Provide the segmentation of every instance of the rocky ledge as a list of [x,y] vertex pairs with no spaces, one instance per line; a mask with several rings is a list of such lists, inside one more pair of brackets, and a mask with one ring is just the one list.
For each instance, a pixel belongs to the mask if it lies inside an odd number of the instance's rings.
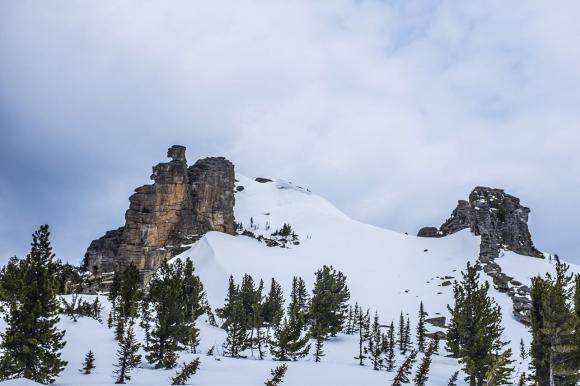
[[131,263],[143,272],[156,270],[164,260],[181,253],[208,231],[217,231],[234,234],[235,230],[233,209],[234,205],[234,165],[222,157],[212,157],[199,160],[188,167],[185,155],[186,147],[176,145],[169,148],[167,155],[172,160],[154,166],[151,178],[155,183],[137,188],[129,200],[130,204],[125,216],[125,225],[115,230],[107,231],[105,235],[91,243],[84,257],[84,267],[95,275],[119,270]]

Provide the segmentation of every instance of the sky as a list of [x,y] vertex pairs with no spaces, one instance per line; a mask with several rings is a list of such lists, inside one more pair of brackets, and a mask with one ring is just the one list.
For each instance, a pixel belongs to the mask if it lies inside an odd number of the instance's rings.
[[90,241],[123,224],[129,196],[137,186],[148,183],[152,165],[165,161],[166,148],[174,144],[185,144],[189,161],[218,154],[232,160],[241,174],[291,180],[325,197],[352,218],[396,231],[414,233],[422,226],[439,225],[476,185],[503,188],[531,209],[529,223],[535,245],[579,264],[580,160],[580,2],[518,1],[305,0],[175,1],[56,1],[3,0],[0,6],[0,261],[27,254],[32,233],[41,223],[51,224],[53,246],[59,259],[80,262]]

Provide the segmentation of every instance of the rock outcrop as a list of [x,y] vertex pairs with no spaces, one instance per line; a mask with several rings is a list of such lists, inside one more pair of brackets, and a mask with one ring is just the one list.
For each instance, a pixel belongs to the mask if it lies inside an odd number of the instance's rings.
[[101,238],[93,241],[86,252],[84,263],[87,269],[96,275],[117,270],[132,263],[142,271],[156,270],[164,260],[179,254],[208,231],[217,231],[234,234],[235,230],[233,210],[234,204],[234,165],[222,157],[205,158],[188,167],[185,155],[185,146],[171,146],[167,154],[171,161],[154,166],[151,178],[155,183],[137,188],[129,200],[130,204],[125,216],[125,225],[115,230],[109,231]]
[[518,198],[505,193],[503,190],[484,187],[476,187],[471,193],[468,201],[460,200],[451,215],[435,233],[432,227],[422,228],[417,236],[428,237],[440,237],[452,234],[464,229],[470,229],[473,234],[481,236],[480,255],[480,261],[485,262],[493,260],[499,255],[500,249],[510,250],[519,254],[537,257],[543,257],[542,253],[535,248],[527,225],[529,208],[522,206]]
[[452,234],[464,229],[470,229],[472,233],[481,237],[479,257],[479,262],[483,271],[491,278],[496,289],[509,295],[513,303],[513,314],[516,319],[525,324],[530,323],[529,312],[531,307],[530,292],[529,288],[501,271],[501,267],[494,260],[499,257],[501,249],[512,251],[522,255],[543,258],[543,254],[534,246],[527,224],[530,209],[520,204],[519,198],[506,194],[503,190],[484,187],[477,187],[470,193],[468,201],[460,200],[449,218],[439,228],[429,227],[422,228],[417,236],[426,237],[441,237]]

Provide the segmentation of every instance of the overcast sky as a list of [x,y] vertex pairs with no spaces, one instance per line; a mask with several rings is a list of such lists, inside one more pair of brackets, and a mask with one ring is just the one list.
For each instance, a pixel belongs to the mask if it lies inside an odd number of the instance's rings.
[[535,243],[541,249],[580,263],[580,30],[578,1],[347,1],[273,1],[49,1],[3,0],[0,4],[0,258],[27,253],[31,234],[42,222],[51,224],[55,251],[61,259],[79,262],[91,240],[122,224],[132,189],[149,181],[152,165],[164,161],[168,145],[185,144],[189,161],[211,155],[224,155],[235,163],[238,173],[287,179],[310,188],[356,219],[398,231],[414,233],[423,225],[440,225],[456,205],[477,185],[497,186],[521,198],[524,205],[531,207],[530,225]]

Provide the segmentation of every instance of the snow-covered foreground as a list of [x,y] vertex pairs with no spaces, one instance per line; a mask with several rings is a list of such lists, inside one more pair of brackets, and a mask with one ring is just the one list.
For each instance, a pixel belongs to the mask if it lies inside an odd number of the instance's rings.
[[[430,317],[448,314],[447,307],[452,301],[452,285],[442,285],[445,281],[457,279],[468,261],[475,261],[479,250],[479,238],[465,231],[440,239],[421,238],[389,231],[352,220],[325,200],[305,190],[283,182],[258,183],[238,174],[238,185],[245,188],[236,194],[235,219],[257,235],[268,236],[285,223],[290,224],[299,237],[300,244],[289,248],[271,247],[245,236],[232,236],[215,232],[208,233],[190,249],[177,258],[191,257],[206,289],[209,303],[213,309],[222,306],[230,273],[239,281],[245,272],[251,274],[255,280],[264,279],[267,289],[272,276],[283,286],[287,299],[293,276],[302,276],[311,290],[315,271],[325,265],[332,265],[346,275],[352,302],[378,312],[382,324],[397,323],[400,312],[408,313],[414,330],[421,300]],[[57,385],[113,385],[113,365],[116,355],[116,342],[113,338],[113,331],[91,319],[84,318],[75,323],[62,316],[61,327],[67,330],[63,357],[70,363],[56,381]],[[311,355],[299,362],[289,362],[284,385],[292,386],[319,385],[388,385],[395,374],[374,370],[369,366],[360,367],[354,358],[358,353],[358,340],[356,336],[340,335],[325,343],[325,356],[320,363],[314,363]],[[254,358],[234,359],[221,356],[221,346],[225,339],[225,332],[206,323],[203,316],[199,321],[201,343],[198,355],[184,352],[180,354],[180,363],[200,355],[201,367],[189,383],[199,385],[261,385],[270,375],[270,370],[281,363],[269,360],[260,361]],[[553,270],[551,262],[506,252],[497,260],[504,272],[527,285],[532,276]],[[511,341],[513,352],[518,354],[520,338],[529,345],[530,336],[526,328],[512,317],[512,306],[509,297],[492,289],[491,294],[502,307],[506,339]],[[446,385],[452,373],[460,368],[456,360],[444,357],[443,341],[439,355],[434,357],[428,385]],[[143,367],[133,371],[130,385],[167,385],[176,371],[154,370],[143,361]],[[95,352],[97,368],[93,375],[84,375],[79,373],[84,354],[90,349]],[[207,349],[217,347],[215,356],[206,356]],[[517,361],[516,370],[525,370],[525,364],[520,365]],[[580,267],[572,266],[573,271],[580,272]],[[29,385],[12,381],[11,385]],[[489,279],[482,271],[482,279]],[[142,332],[138,329],[138,337],[142,338]],[[430,332],[437,330],[429,325]],[[398,363],[404,358],[399,354]]]

